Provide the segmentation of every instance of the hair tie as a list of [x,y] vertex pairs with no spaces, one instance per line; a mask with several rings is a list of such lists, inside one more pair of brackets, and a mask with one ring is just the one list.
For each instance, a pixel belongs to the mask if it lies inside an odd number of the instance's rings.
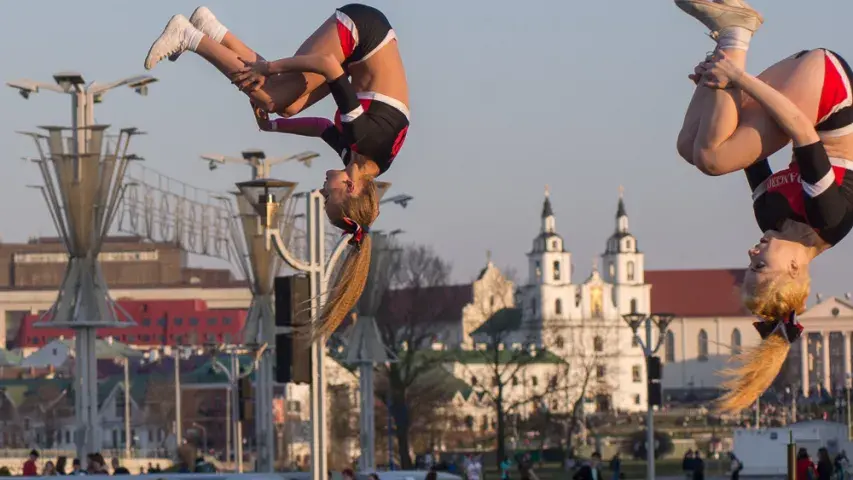
[[356,248],[360,248],[365,236],[369,233],[370,230],[368,226],[363,226],[348,217],[344,217],[343,221],[348,227],[344,229],[344,233],[350,233],[352,236],[348,243]]
[[765,339],[771,335],[778,334],[785,338],[789,343],[793,343],[798,340],[802,333],[804,328],[796,319],[796,312],[792,311],[786,317],[777,319],[770,321],[763,321],[755,322],[754,326],[759,333],[762,339]]

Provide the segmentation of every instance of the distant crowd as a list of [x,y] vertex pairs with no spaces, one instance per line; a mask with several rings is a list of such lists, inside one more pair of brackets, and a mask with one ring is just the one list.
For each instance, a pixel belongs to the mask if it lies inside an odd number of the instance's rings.
[[[67,456],[59,456],[56,461],[48,460],[44,462],[40,472],[38,466],[40,454],[37,450],[31,450],[27,460],[22,464],[21,476],[28,477],[45,476],[108,475],[127,475],[131,473],[126,467],[122,466],[120,460],[114,456],[111,460],[109,468],[102,454],[98,453],[91,453],[86,457],[87,463],[84,469],[80,459],[74,458],[69,468]],[[163,470],[159,464],[148,464],[147,469],[140,467],[138,474],[155,473],[216,473],[216,468],[199,455],[196,447],[190,444],[185,444],[180,446],[174,464]],[[6,467],[0,467],[0,476],[13,476],[12,472]]]

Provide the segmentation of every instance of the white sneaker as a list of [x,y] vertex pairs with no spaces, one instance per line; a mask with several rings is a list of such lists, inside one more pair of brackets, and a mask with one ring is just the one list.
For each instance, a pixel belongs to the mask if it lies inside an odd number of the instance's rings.
[[[193,26],[212,39],[219,43],[227,30],[218,20],[209,8],[205,6],[199,6],[194,11],[189,19],[189,21]],[[182,52],[180,51],[169,56],[168,59],[173,62],[179,58]]]
[[176,53],[185,51],[191,47],[190,42],[196,29],[190,23],[183,15],[178,14],[172,17],[160,35],[150,48],[144,64],[145,70],[150,70],[158,63],[165,58]]
[[730,27],[739,27],[754,32],[763,24],[763,17],[743,0],[720,0],[716,1],[710,0],[675,0],[676,5],[682,10],[699,21],[711,30],[711,37],[716,38],[723,29]]

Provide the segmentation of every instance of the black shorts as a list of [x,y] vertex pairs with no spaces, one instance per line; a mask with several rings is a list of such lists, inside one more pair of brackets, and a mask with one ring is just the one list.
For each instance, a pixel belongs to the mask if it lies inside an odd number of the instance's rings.
[[345,59],[344,67],[365,61],[390,42],[395,39],[396,35],[387,18],[382,12],[375,8],[360,4],[349,4],[336,10],[336,19],[338,35]]

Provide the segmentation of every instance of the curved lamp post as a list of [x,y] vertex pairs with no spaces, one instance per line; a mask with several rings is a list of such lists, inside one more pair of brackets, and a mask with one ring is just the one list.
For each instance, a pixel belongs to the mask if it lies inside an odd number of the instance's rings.
[[[274,250],[293,269],[308,274],[310,287],[310,313],[312,320],[319,317],[331,272],[347,246],[350,235],[343,235],[327,261],[325,247],[325,228],[324,197],[316,190],[306,195],[307,223],[306,235],[308,258],[304,260],[296,258],[287,248],[281,236],[277,223],[280,218],[277,214],[293,185],[292,182],[261,178],[236,184],[243,197],[249,201],[256,213],[256,231],[264,240],[266,250]],[[326,338],[320,337],[315,340],[311,347],[312,382],[310,387],[312,436],[310,459],[312,463],[312,480],[324,480],[328,469],[327,454],[326,388],[324,373],[325,347]],[[268,355],[262,359],[258,383],[272,385],[272,357]],[[271,325],[259,325],[258,337],[270,346],[275,344],[275,326],[273,321]],[[258,397],[268,398],[259,387]]]
[[[664,342],[668,326],[674,318],[674,314],[662,313],[649,315],[642,313],[630,313],[623,315],[623,319],[628,325],[641,347],[647,362],[647,383],[652,382],[649,378],[649,360],[657,353]],[[655,448],[654,425],[654,410],[650,399],[647,394],[647,478],[655,479]],[[641,339],[638,334],[639,327],[645,325],[645,340]],[[653,325],[657,327],[658,331],[657,339],[653,341]]]

